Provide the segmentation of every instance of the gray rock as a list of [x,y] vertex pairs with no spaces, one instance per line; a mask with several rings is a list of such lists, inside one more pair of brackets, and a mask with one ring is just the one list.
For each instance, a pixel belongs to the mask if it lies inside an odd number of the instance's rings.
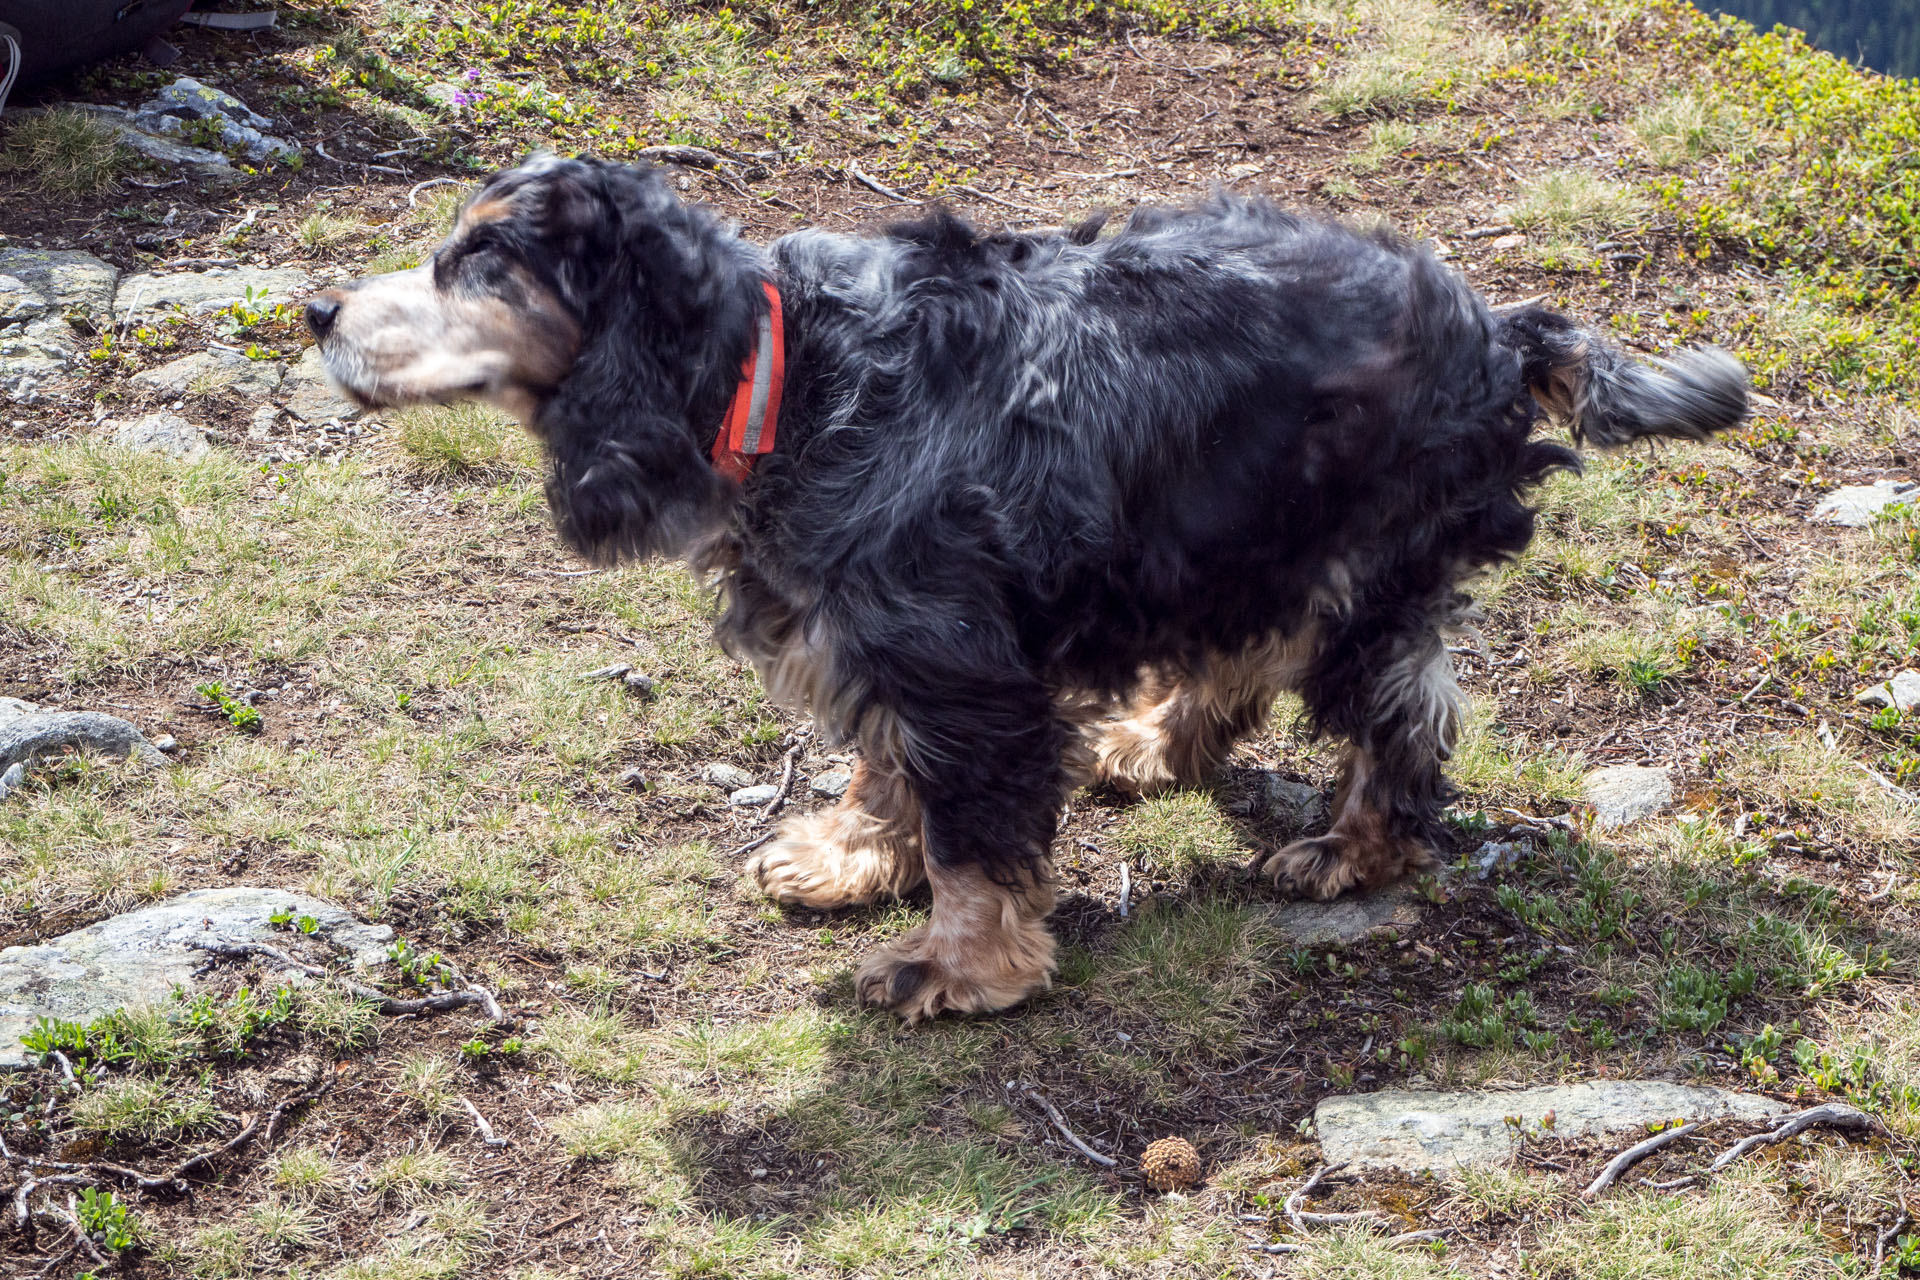
[[631,664],[623,663],[616,663],[595,669],[583,674],[581,678],[589,680],[622,680],[632,669]]
[[622,685],[631,694],[644,700],[653,698],[656,693],[656,683],[649,675],[636,671],[631,671],[622,676]]
[[131,124],[154,135],[180,135],[200,122],[210,122],[217,128],[222,145],[244,153],[253,161],[296,156],[300,150],[286,140],[265,134],[274,122],[255,112],[233,96],[186,76],[163,88],[135,112]]
[[1814,508],[1812,519],[1854,528],[1867,527],[1881,511],[1895,502],[1913,503],[1920,502],[1920,485],[1910,482],[1883,479],[1867,486],[1845,486],[1827,495]]
[[1345,945],[1360,941],[1377,931],[1397,930],[1417,925],[1425,901],[1410,883],[1402,882],[1373,892],[1347,895],[1329,902],[1299,901],[1286,903],[1272,909],[1269,917],[1281,933],[1298,944],[1313,946]]
[[19,282],[22,293],[36,296],[48,311],[59,312],[76,309],[105,318],[110,315],[118,269],[80,250],[0,249],[0,274]]
[[768,804],[778,794],[779,788],[772,784],[761,784],[741,788],[730,793],[728,799],[730,805],[737,807],[756,807]]
[[121,144],[146,157],[175,170],[188,169],[197,177],[219,183],[239,181],[244,175],[234,168],[228,157],[221,152],[185,143],[142,127],[137,114],[124,108],[100,104],[77,104],[80,109],[95,117],[112,129]]
[[214,268],[201,272],[166,272],[138,274],[121,279],[113,304],[119,317],[147,315],[176,307],[190,314],[199,315],[220,311],[233,303],[245,301],[250,288],[255,291],[256,304],[265,308],[277,303],[295,303],[311,289],[311,278],[296,268]]
[[4,800],[11,792],[19,788],[24,782],[25,773],[23,764],[16,762],[6,768],[4,772],[0,772],[0,800]]
[[851,772],[843,770],[831,770],[814,775],[810,781],[809,788],[812,794],[820,798],[836,800],[844,796],[852,781]]
[[1486,841],[1469,859],[1475,878],[1482,881],[1489,879],[1495,872],[1516,865],[1535,854],[1535,846],[1525,842],[1502,842]]
[[0,329],[45,316],[50,304],[46,297],[17,276],[0,273]]
[[1672,783],[1667,769],[1636,766],[1615,766],[1592,771],[1583,781],[1584,794],[1595,810],[1595,824],[1602,830],[1618,828],[1658,813],[1668,806],[1672,799]]
[[636,766],[622,771],[616,778],[616,783],[625,788],[637,792],[645,792],[649,787],[649,781],[645,773]]
[[10,697],[0,697],[0,721],[33,713],[39,709],[37,705],[24,700]]
[[704,781],[727,790],[732,791],[751,785],[754,778],[750,773],[733,765],[723,762],[715,762],[705,767],[700,775]]
[[1904,670],[1885,682],[1862,691],[1856,695],[1856,703],[1878,707],[1892,707],[1904,713],[1920,707],[1920,673],[1913,670]]
[[178,741],[171,734],[163,734],[151,740],[156,751],[164,753],[171,753],[177,751],[179,747]]
[[336,391],[326,375],[318,346],[307,348],[298,361],[288,368],[280,387],[279,403],[290,413],[304,422],[312,423],[332,420],[349,421],[359,416],[362,409]]
[[288,891],[261,887],[223,887],[192,892],[88,926],[42,944],[0,949],[0,1068],[29,1065],[20,1039],[41,1016],[86,1023],[120,1008],[164,1003],[176,987],[191,987],[208,957],[192,945],[195,941],[264,941],[291,951],[300,935],[289,935],[269,924],[269,917],[282,909],[320,921],[315,937],[364,967],[381,963],[394,932],[387,926],[366,924],[337,906]]
[[114,444],[139,452],[156,452],[191,461],[204,457],[210,448],[204,431],[176,414],[160,411],[131,421],[114,423]]
[[112,756],[132,756],[148,764],[163,764],[164,758],[134,725],[118,717],[96,712],[62,712],[38,710],[0,717],[0,768],[30,762],[42,756],[76,746]]
[[190,354],[132,376],[129,382],[153,393],[173,397],[229,390],[252,397],[270,395],[281,383],[283,366],[276,360],[254,360],[240,353],[216,349]]
[[1573,1138],[1642,1132],[1650,1124],[1676,1119],[1697,1120],[1727,1118],[1751,1121],[1769,1119],[1793,1108],[1763,1096],[1657,1081],[1595,1081],[1571,1085],[1538,1087],[1514,1092],[1450,1093],[1397,1091],[1323,1099],[1315,1109],[1315,1122],[1325,1160],[1361,1168],[1394,1169],[1410,1173],[1441,1172],[1460,1167],[1503,1163],[1517,1150],[1518,1137],[1508,1117],[1516,1119],[1528,1134],[1539,1134],[1548,1112],[1554,1114],[1550,1135]]
[[1325,813],[1325,804],[1320,790],[1312,785],[1287,779],[1269,770],[1263,770],[1256,773],[1253,799],[1262,811],[1273,815],[1290,817],[1301,823],[1310,823]]

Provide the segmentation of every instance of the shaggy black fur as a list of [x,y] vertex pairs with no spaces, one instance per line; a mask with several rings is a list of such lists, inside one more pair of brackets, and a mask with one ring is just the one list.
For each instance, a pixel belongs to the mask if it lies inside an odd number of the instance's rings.
[[[927,850],[947,866],[977,861],[1005,881],[1035,866],[1053,836],[1070,725],[1057,708],[1069,694],[1125,695],[1146,666],[1192,669],[1272,634],[1318,627],[1317,649],[1299,688],[1317,730],[1349,737],[1376,761],[1370,796],[1398,835],[1427,836],[1445,797],[1439,740],[1406,679],[1440,654],[1440,629],[1460,614],[1462,580],[1526,547],[1535,523],[1524,494],[1552,470],[1579,465],[1572,449],[1533,435],[1547,406],[1580,438],[1608,446],[1646,435],[1702,436],[1737,424],[1747,411],[1744,373],[1723,353],[1697,352],[1654,373],[1546,310],[1496,315],[1462,279],[1410,242],[1298,218],[1265,202],[1219,195],[1193,209],[1142,209],[1115,234],[981,235],[944,212],[866,238],[802,231],[759,251],[702,209],[682,205],[654,171],[592,162],[551,162],[497,179],[481,199],[533,183],[542,196],[487,230],[569,299],[587,333],[583,355],[538,417],[554,459],[549,494],[561,534],[590,558],[677,553],[720,568],[729,605],[720,638],[766,665],[806,652],[814,712],[830,730],[889,737],[924,806]],[[789,374],[777,448],[737,490],[706,461],[771,278],[784,294]]]

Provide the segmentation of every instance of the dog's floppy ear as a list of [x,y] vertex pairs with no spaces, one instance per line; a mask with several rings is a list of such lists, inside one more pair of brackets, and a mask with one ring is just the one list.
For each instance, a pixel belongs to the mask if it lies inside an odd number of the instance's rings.
[[754,330],[753,302],[762,296],[737,243],[703,211],[682,206],[653,172],[614,165],[572,165],[548,178],[547,235],[579,269],[594,273],[578,308],[584,319],[583,345],[570,374],[541,409],[538,425],[552,455],[547,497],[562,537],[591,561],[609,564],[628,557],[682,553],[723,518],[730,487],[710,466],[699,441],[715,433]]

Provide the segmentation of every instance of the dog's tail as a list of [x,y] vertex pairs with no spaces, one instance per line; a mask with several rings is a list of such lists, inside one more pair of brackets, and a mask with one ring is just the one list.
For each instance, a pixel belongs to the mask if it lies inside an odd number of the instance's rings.
[[1699,440],[1741,424],[1750,412],[1747,370],[1732,355],[1717,347],[1698,348],[1669,359],[1642,362],[1629,356],[1598,335],[1578,328],[1566,318],[1543,308],[1527,307],[1500,316],[1500,340],[1521,354],[1524,378],[1534,398],[1556,424],[1569,430],[1575,442],[1610,449],[1641,438],[1660,436]]

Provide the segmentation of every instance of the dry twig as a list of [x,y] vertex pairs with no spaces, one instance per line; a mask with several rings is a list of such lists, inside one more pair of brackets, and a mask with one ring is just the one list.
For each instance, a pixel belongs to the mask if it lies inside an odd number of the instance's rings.
[[1311,1228],[1379,1220],[1385,1215],[1373,1210],[1347,1213],[1317,1213],[1304,1211],[1299,1207],[1326,1177],[1344,1168],[1345,1163],[1319,1167],[1298,1189],[1289,1195],[1284,1205],[1284,1214],[1297,1232],[1304,1234]]
[[794,783],[797,763],[805,748],[809,735],[805,728],[796,732],[794,743],[785,754],[782,775],[775,794],[759,812],[757,821],[766,822],[788,801]]
[[1582,1193],[1582,1198],[1589,1201],[1597,1198],[1631,1167],[1655,1152],[1697,1131],[1701,1126],[1699,1122],[1691,1122],[1662,1131],[1616,1155]]
[[510,1140],[496,1136],[491,1126],[474,1104],[463,1095],[459,1100],[474,1122],[482,1137],[484,1144],[490,1147],[502,1148],[511,1145]]
[[240,958],[253,955],[263,956],[309,976],[333,982],[359,998],[375,1003],[380,1013],[387,1016],[412,1016],[425,1012],[438,1012],[477,1005],[494,1023],[504,1026],[513,1025],[490,992],[476,987],[413,999],[400,999],[315,965],[308,964],[275,947],[259,943],[195,941],[192,945],[197,949],[227,958]]
[[1040,1106],[1062,1136],[1080,1153],[1103,1167],[1112,1168],[1117,1166],[1117,1160],[1098,1152],[1073,1133],[1060,1112],[1047,1098],[1031,1086],[1023,1085],[1022,1090],[1026,1096]]

